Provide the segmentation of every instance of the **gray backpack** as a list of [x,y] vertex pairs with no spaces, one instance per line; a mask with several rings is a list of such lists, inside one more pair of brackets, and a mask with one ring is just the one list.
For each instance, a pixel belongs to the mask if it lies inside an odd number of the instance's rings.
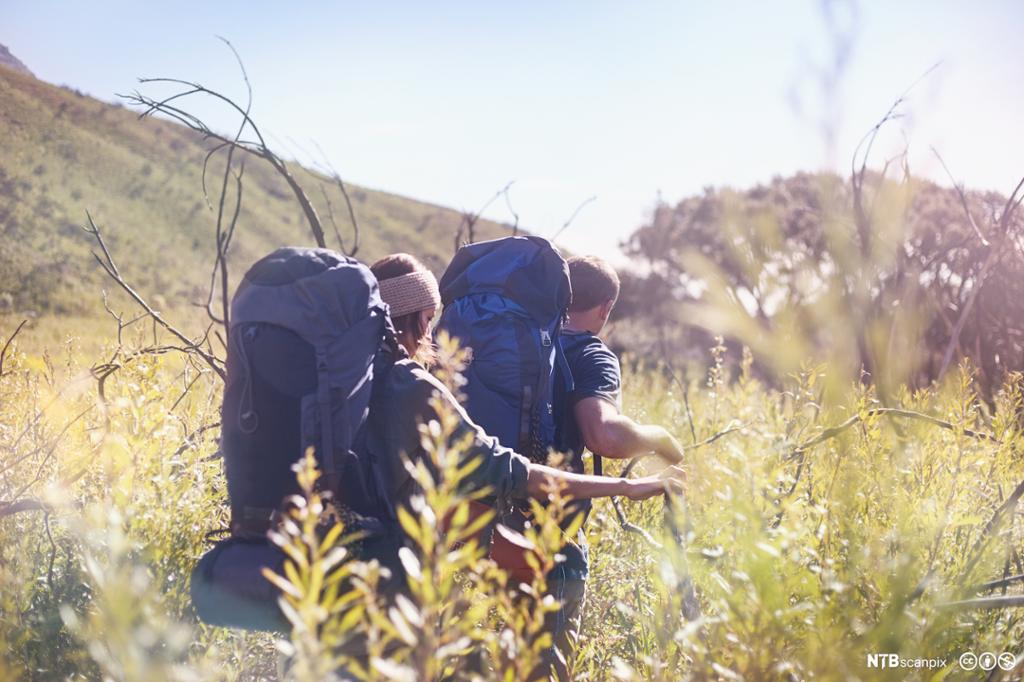
[[204,556],[193,574],[192,598],[200,619],[213,624],[268,630],[282,623],[270,584],[258,572],[262,565],[279,571],[283,556],[264,537],[285,497],[300,492],[291,466],[312,446],[322,474],[322,487],[329,490],[348,527],[370,538],[398,538],[394,507],[386,497],[381,468],[363,449],[370,397],[379,356],[401,357],[386,307],[380,297],[377,282],[370,270],[358,261],[329,250],[289,247],[278,249],[251,266],[232,299],[221,439],[230,502],[232,536]]

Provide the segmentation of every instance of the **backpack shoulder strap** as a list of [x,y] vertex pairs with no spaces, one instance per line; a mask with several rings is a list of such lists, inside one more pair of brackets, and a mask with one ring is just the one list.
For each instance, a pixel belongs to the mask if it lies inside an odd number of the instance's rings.
[[[337,476],[338,470],[334,448],[334,439],[332,419],[329,367],[326,351],[318,347],[316,351],[317,393],[321,430],[321,452],[324,474],[330,477]],[[343,395],[341,399],[343,403],[347,403],[347,399]],[[344,437],[342,442],[346,443],[351,442]],[[347,419],[342,419],[343,423],[347,424]]]

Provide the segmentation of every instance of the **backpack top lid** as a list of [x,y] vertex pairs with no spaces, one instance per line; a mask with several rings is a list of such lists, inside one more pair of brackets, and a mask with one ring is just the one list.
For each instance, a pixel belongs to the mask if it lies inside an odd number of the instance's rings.
[[[249,323],[268,323],[293,331],[329,358],[348,356],[360,345],[366,356],[364,365],[371,361],[389,324],[386,306],[380,297],[377,282],[370,269],[358,261],[328,249],[296,247],[282,247],[259,260],[247,271],[232,300],[232,328]],[[332,362],[331,376],[343,368]],[[365,344],[353,344],[356,339],[364,340]]]
[[480,293],[493,293],[509,298],[524,308],[531,317],[543,324],[567,310],[572,297],[567,263],[553,246],[545,239],[535,236],[518,236],[502,238],[466,245],[460,248],[440,280],[441,301],[446,305],[469,294]]

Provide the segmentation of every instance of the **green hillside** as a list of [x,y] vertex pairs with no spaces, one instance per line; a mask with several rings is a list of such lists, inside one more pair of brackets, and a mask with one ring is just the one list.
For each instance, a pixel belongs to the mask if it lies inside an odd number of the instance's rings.
[[[107,325],[101,301],[101,288],[112,288],[90,254],[94,244],[82,229],[88,209],[102,229],[112,252],[125,276],[157,305],[191,321],[185,325],[195,328],[204,317],[192,303],[204,300],[214,250],[215,210],[208,206],[202,194],[201,167],[209,143],[182,126],[165,120],[139,119],[136,112],[36,80],[31,75],[0,67],[0,299],[0,322],[4,329],[26,316],[32,320],[29,336],[57,342],[69,334],[84,336],[99,324]],[[435,271],[440,271],[450,258],[461,217],[459,212],[382,192],[351,186],[349,191],[362,232],[358,257],[368,262],[391,251],[406,250],[418,255]],[[276,246],[314,242],[296,201],[284,183],[265,162],[252,158],[246,165],[242,210],[230,259],[236,277],[251,260]],[[327,223],[327,207],[320,185],[333,205],[341,235],[351,242],[351,228],[339,189],[295,166],[292,170]],[[483,221],[477,225],[477,239],[507,234],[505,227]],[[210,168],[213,188],[223,167],[214,161]],[[117,307],[128,310],[127,301],[114,298]],[[325,224],[329,240],[334,240],[333,231]]]

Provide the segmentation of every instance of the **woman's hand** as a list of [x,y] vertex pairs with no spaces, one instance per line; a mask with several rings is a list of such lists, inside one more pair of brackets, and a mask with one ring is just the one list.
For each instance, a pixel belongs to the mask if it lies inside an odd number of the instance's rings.
[[634,479],[616,478],[568,472],[531,462],[527,464],[526,492],[533,498],[541,500],[547,499],[553,482],[560,482],[568,496],[577,499],[587,499],[617,496],[624,496],[634,500],[644,500],[666,492],[681,493],[686,478],[684,469],[679,466],[666,467],[660,474]]
[[685,470],[679,466],[672,466],[663,470],[659,474],[636,479],[624,479],[625,490],[622,494],[631,500],[640,501],[668,492],[682,494],[686,476]]

